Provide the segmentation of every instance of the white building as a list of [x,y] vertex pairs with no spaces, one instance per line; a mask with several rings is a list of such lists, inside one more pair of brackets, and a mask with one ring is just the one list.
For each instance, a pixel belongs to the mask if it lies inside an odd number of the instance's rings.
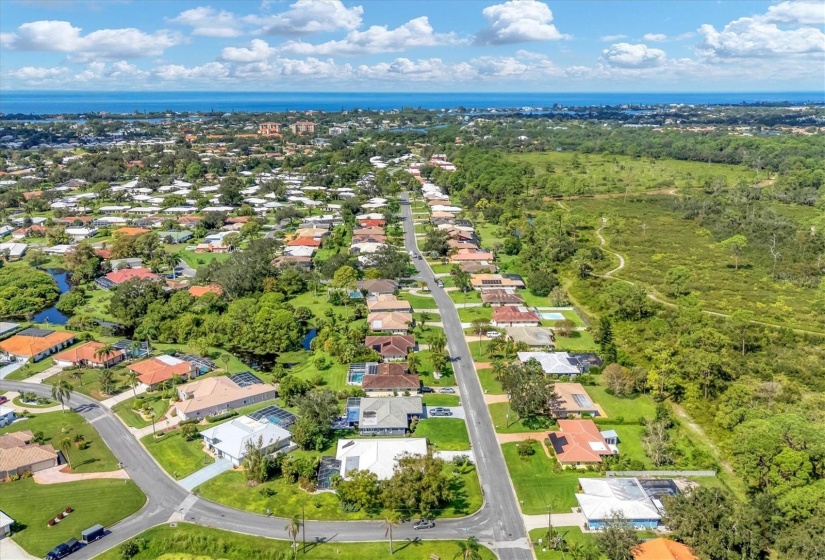
[[14,410],[10,408],[0,405],[0,428],[11,424],[16,418]]
[[427,451],[427,438],[388,438],[386,439],[342,439],[338,441],[336,459],[342,463],[340,473],[343,478],[352,470],[368,470],[377,475],[380,480],[386,480],[391,478],[400,457],[405,454],[420,454],[425,455]]
[[240,466],[245,456],[247,443],[251,442],[257,446],[260,437],[264,454],[271,454],[291,444],[291,434],[283,428],[267,421],[259,421],[247,416],[241,416],[227,422],[200,432],[208,448],[216,453],[219,458],[227,458],[236,466]]

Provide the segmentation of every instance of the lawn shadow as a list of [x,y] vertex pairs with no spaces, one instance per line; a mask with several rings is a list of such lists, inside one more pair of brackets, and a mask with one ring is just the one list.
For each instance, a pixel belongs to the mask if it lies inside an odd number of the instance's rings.
[[407,538],[403,545],[394,548],[394,552],[398,552],[412,545],[415,546],[421,546],[424,542],[418,537],[413,538]]
[[452,507],[456,514],[467,513],[469,505],[467,492],[463,481],[460,477],[456,476],[450,481],[450,488],[453,498],[448,504],[449,507]]

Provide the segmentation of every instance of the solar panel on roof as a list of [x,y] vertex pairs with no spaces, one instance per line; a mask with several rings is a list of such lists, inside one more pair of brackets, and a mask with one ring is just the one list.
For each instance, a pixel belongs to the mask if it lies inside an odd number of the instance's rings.
[[45,337],[55,332],[54,330],[41,329],[37,328],[27,328],[16,334],[23,336],[35,337],[40,338]]
[[297,421],[297,417],[292,413],[274,405],[270,405],[249,415],[251,417],[256,420],[262,421],[266,421],[284,428],[287,428],[292,425]]
[[592,407],[592,403],[587,395],[581,394],[573,394],[572,397],[578,406],[583,409]]
[[242,372],[234,375],[230,375],[229,378],[240,387],[247,387],[256,384],[262,384],[263,381],[250,372]]

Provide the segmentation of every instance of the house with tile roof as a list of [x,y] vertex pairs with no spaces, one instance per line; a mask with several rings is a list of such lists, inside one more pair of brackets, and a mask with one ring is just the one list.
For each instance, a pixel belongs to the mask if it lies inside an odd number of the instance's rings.
[[589,419],[581,420],[569,420],[562,419],[558,420],[559,431],[549,432],[549,440],[558,461],[565,468],[581,468],[600,463],[603,457],[619,453],[617,447],[608,443],[593,421]]
[[381,356],[382,360],[389,362],[406,360],[409,352],[415,349],[416,341],[414,335],[384,335],[382,336],[367,336],[364,342],[365,346],[376,351]]
[[[25,362],[31,361],[36,362],[67,347],[75,341],[77,333],[69,331],[50,331],[35,329],[26,329],[0,342],[0,350],[15,360]],[[34,334],[26,334],[30,332]]]
[[146,268],[127,268],[108,273],[103,277],[115,285],[118,285],[133,280],[158,280],[161,278]]
[[411,313],[388,312],[375,312],[369,314],[367,318],[368,324],[371,331],[380,332],[385,332],[395,334],[407,334],[413,324],[413,317]]
[[616,478],[579,478],[579,485],[582,492],[575,495],[582,513],[587,521],[586,528],[593,530],[598,530],[604,528],[607,521],[611,519],[615,512],[620,512],[636,529],[655,529],[660,523],[661,515],[658,509],[637,478],[632,478],[614,477]]
[[501,306],[493,308],[493,311],[491,324],[496,327],[533,326],[539,326],[541,320],[538,314],[530,309],[523,306]]
[[58,454],[50,444],[40,445],[32,442],[33,438],[33,432],[27,430],[0,435],[0,480],[6,480],[10,477],[28,472],[33,473],[59,465]]
[[490,289],[481,291],[481,300],[483,304],[487,304],[492,307],[509,306],[524,306],[524,299],[519,295],[513,292],[502,289]]
[[210,285],[198,286],[193,286],[189,287],[188,292],[194,297],[200,297],[209,293],[215,294],[219,296],[223,295],[223,291],[222,287],[216,284],[208,284]]
[[409,373],[405,364],[401,363],[374,363],[366,365],[373,367],[367,367],[361,381],[361,387],[369,396],[388,395],[410,393],[417,393],[420,388],[420,380],[418,375]]
[[102,354],[101,350],[107,345],[103,343],[94,341],[88,342],[72,347],[57,354],[52,357],[54,364],[64,367],[75,366],[83,366],[96,368],[105,367],[111,367],[116,364],[125,359],[125,353],[121,350],[116,349]]
[[195,371],[194,366],[189,362],[167,355],[162,355],[129,365],[128,364],[127,369],[134,371],[141,382],[152,390],[159,384],[172,379],[177,375],[186,378],[190,377]]
[[367,300],[367,307],[370,312],[393,312],[412,313],[412,306],[408,301],[400,300],[394,295],[379,295],[377,296],[373,296]]
[[698,556],[694,554],[691,548],[686,545],[670,539],[660,537],[642,543],[634,548],[632,552],[634,560],[699,560]]
[[186,419],[196,418],[200,419],[222,413],[231,410],[277,398],[277,392],[275,387],[269,384],[261,383],[253,383],[245,386],[241,386],[227,376],[217,376],[194,381],[177,387],[178,396],[181,400],[174,405],[180,417]]

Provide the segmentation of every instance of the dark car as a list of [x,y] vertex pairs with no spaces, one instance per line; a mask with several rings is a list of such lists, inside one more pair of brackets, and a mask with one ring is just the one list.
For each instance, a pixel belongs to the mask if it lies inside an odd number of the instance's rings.
[[76,539],[72,538],[65,543],[59,544],[46,554],[46,560],[58,560],[74,552],[80,548],[81,544]]
[[417,530],[422,529],[435,528],[435,524],[432,520],[422,519],[413,524],[413,529]]
[[420,389],[420,393],[434,393],[434,389],[430,387],[422,386]]

